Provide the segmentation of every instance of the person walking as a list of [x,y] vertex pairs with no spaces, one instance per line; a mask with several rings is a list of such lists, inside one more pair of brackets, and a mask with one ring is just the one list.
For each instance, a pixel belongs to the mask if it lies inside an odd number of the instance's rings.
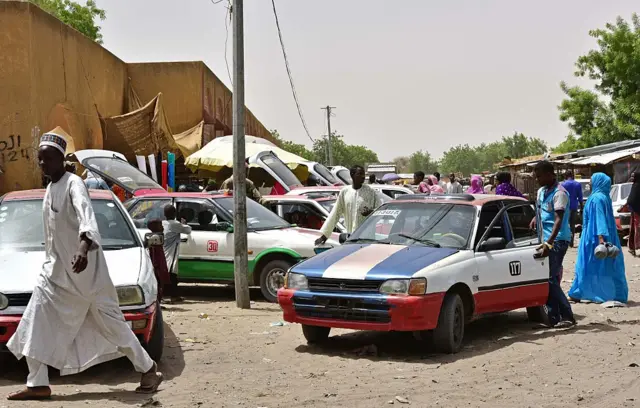
[[531,223],[532,230],[535,224],[539,238],[542,243],[538,248],[538,257],[549,257],[548,263],[549,267],[549,293],[547,303],[549,325],[553,327],[561,323],[565,325],[572,325],[576,324],[572,310],[567,298],[560,285],[563,261],[568,248],[571,235],[569,224],[569,197],[567,192],[556,180],[553,164],[548,161],[539,161],[534,168],[535,176],[540,186],[537,194],[536,207],[536,216]]
[[41,138],[38,151],[38,162],[42,170],[51,180],[47,187],[43,203],[45,261],[30,300],[15,333],[7,344],[7,348],[19,359],[26,358],[29,372],[25,389],[7,396],[9,400],[37,400],[50,398],[51,392],[47,367],[57,368],[61,375],[76,374],[100,363],[126,356],[142,376],[137,392],[150,393],[157,391],[163,377],[126,322],[119,306],[118,295],[110,277],[95,216],[87,188],[80,177],[65,171],[64,156],[68,142],[59,133],[45,133]]
[[634,257],[638,255],[636,252],[640,247],[640,171],[632,174],[629,181],[633,183],[627,201],[627,206],[631,216],[630,225],[630,229],[628,241],[628,250]]
[[511,175],[509,172],[501,171],[496,174],[496,178],[498,185],[496,188],[496,195],[510,196],[519,197],[523,197],[522,193],[516,189],[516,187],[511,184]]
[[350,170],[350,174],[353,180],[353,184],[342,189],[339,194],[335,204],[329,216],[325,221],[321,229],[322,236],[315,241],[315,246],[324,244],[334,230],[339,218],[344,217],[343,224],[349,234],[359,227],[367,216],[373,212],[381,203],[381,202],[374,189],[364,183],[365,179],[365,171],[363,167],[359,165],[353,165]]
[[430,194],[430,190],[428,185],[425,181],[425,173],[422,171],[418,171],[414,173],[414,176],[413,185],[416,186],[415,189],[416,193],[426,194]]
[[442,188],[443,192],[446,192],[447,187],[447,183],[442,180],[441,181],[441,176],[439,172],[434,172],[433,175],[437,179],[437,183],[436,184]]
[[444,189],[441,187],[436,176],[434,175],[429,175],[426,180],[427,185],[431,193],[444,193]]
[[447,194],[461,194],[463,193],[463,189],[461,184],[457,181],[454,173],[449,174],[449,182],[447,183],[446,190]]
[[190,235],[192,230],[190,226],[186,224],[186,220],[176,221],[177,210],[173,205],[169,204],[164,207],[164,219],[162,223],[164,235],[164,251],[170,278],[170,284],[163,290],[170,298],[170,303],[176,303],[184,300],[178,294],[178,268],[179,248],[181,240],[181,234],[185,234]]
[[570,205],[570,216],[569,220],[571,232],[570,246],[573,247],[575,240],[575,228],[576,222],[580,221],[578,215],[578,208],[582,212],[583,204],[583,200],[582,185],[574,179],[573,171],[569,170],[565,174],[565,180],[562,185],[569,195]]
[[[611,189],[611,180],[605,173],[594,173],[591,179],[591,193],[584,207],[583,227],[578,252],[575,271],[575,276],[568,296],[575,301],[586,300],[598,303],[603,303],[611,300],[626,303],[628,299],[628,288],[625,273],[624,259],[621,253],[621,247],[613,212],[612,202],[609,193]],[[616,257],[607,256],[603,259],[596,258],[595,251],[603,244],[610,244],[618,249]]]
[[478,175],[476,175],[471,177],[470,186],[467,190],[467,193],[472,194],[484,194],[483,183],[482,177]]

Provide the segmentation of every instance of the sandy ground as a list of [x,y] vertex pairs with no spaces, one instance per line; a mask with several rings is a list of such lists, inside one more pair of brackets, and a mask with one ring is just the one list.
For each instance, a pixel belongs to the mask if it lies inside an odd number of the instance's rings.
[[[52,375],[55,397],[52,401],[40,403],[16,403],[0,400],[0,407],[83,407],[90,405],[105,407],[148,406],[183,407],[378,407],[390,405],[428,407],[640,407],[640,355],[640,307],[631,301],[628,308],[607,309],[595,304],[573,306],[580,325],[573,329],[557,330],[540,328],[528,322],[524,310],[473,322],[467,329],[465,349],[456,355],[438,355],[423,347],[407,334],[335,331],[328,346],[308,347],[298,325],[271,325],[282,321],[279,306],[263,302],[258,291],[252,291],[252,310],[243,311],[235,308],[232,290],[223,286],[185,286],[186,303],[165,308],[166,346],[161,368],[167,378],[153,401],[133,393],[139,378],[126,359],[107,363],[75,376],[63,377]],[[0,361],[0,396],[22,387],[27,368],[10,357]],[[626,257],[631,300],[637,300],[640,289],[640,260]],[[564,288],[569,288],[576,253],[572,251],[565,262]],[[209,319],[198,318],[201,313],[209,314]]]

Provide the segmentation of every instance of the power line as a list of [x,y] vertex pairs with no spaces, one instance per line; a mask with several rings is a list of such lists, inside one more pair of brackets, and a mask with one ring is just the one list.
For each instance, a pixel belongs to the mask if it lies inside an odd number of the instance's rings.
[[316,142],[311,136],[304,118],[295,87],[292,76],[284,44],[278,17],[276,9],[275,0],[272,0],[272,4],[274,16],[279,38],[280,43],[283,54],[285,65],[291,88],[294,100],[296,104],[298,112],[300,118],[305,131],[309,139],[313,142]]
[[[227,14],[225,17],[225,36],[224,57],[227,71],[231,85],[233,86],[233,80],[231,74],[227,54],[228,45],[229,29],[229,22],[231,18],[232,8],[231,2],[232,1],[228,0]],[[223,0],[218,0],[218,4],[220,2]]]

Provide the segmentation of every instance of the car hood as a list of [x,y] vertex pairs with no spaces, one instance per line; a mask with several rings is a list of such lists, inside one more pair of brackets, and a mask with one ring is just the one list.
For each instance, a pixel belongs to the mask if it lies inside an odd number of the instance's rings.
[[[296,227],[289,228],[266,230],[252,231],[252,233],[258,234],[262,237],[268,238],[273,240],[274,246],[291,246],[291,244],[308,244],[313,246],[316,239],[318,239],[321,235],[321,231]],[[334,246],[339,246],[339,234],[333,233],[327,243]]]
[[[31,292],[37,283],[45,258],[45,251],[31,251],[27,252],[0,252],[0,292],[9,293]],[[137,247],[128,249],[104,251],[111,278],[115,286],[135,285],[139,282],[141,264],[142,248]]]
[[295,266],[291,272],[301,273],[311,277],[336,278],[336,279],[379,280],[411,277],[420,270],[457,252],[457,249],[428,247],[416,245],[412,246],[377,244],[347,244],[322,253]]

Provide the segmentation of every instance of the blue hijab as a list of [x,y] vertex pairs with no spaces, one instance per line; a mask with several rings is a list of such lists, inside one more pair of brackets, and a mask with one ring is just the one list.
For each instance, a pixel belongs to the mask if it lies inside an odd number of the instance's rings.
[[584,207],[583,224],[583,229],[581,234],[574,280],[568,295],[572,298],[582,300],[588,300],[599,303],[614,300],[626,303],[628,298],[628,289],[625,274],[624,261],[622,252],[615,258],[597,259],[594,255],[594,249],[599,243],[599,236],[603,236],[605,242],[609,242],[621,249],[620,243],[613,213],[612,201],[609,195],[611,187],[611,180],[605,173],[595,173],[591,179],[592,191]]

